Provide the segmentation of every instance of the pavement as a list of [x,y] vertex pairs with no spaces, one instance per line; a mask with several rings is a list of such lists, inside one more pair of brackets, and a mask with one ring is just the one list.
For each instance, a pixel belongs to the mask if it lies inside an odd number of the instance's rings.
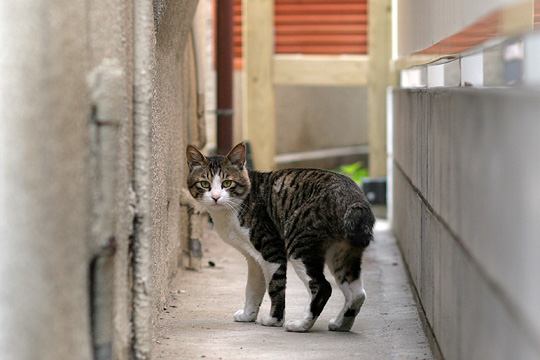
[[[344,300],[341,293],[333,281],[333,277],[327,274],[327,278],[333,285],[333,294],[310,333],[286,333],[283,328],[265,327],[255,323],[237,323],[232,320],[234,312],[243,307],[244,288],[247,275],[247,267],[243,258],[237,251],[223,242],[216,233],[210,230],[203,236],[204,266],[200,272],[181,271],[172,283],[169,304],[160,315],[156,328],[152,358],[168,360],[187,359],[237,360],[248,359],[324,360],[333,359],[434,359],[426,337],[401,256],[386,222],[377,221],[375,240],[364,254],[363,267],[363,277],[367,298],[350,333],[337,333],[326,330],[329,320],[340,311]],[[300,319],[308,300],[308,294],[293,270],[289,265],[286,301],[286,319]],[[269,312],[269,300],[266,294],[259,314]]]

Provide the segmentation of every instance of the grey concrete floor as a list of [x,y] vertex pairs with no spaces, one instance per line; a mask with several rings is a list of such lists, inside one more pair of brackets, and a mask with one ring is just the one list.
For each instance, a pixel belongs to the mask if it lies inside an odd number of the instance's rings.
[[[376,226],[376,239],[364,254],[363,273],[367,299],[350,333],[338,333],[326,331],[328,322],[341,308],[344,299],[331,276],[327,276],[333,287],[332,297],[310,333],[289,333],[280,328],[266,327],[253,323],[237,323],[232,320],[233,313],[242,307],[246,273],[245,260],[234,249],[223,243],[213,231],[208,231],[203,239],[205,267],[199,272],[183,271],[173,281],[169,305],[160,317],[155,335],[153,357],[157,359],[286,359],[290,360],[313,359],[433,359],[432,353],[423,329],[398,248],[385,223],[379,221]],[[288,319],[300,318],[308,300],[308,293],[290,266],[288,275],[286,315]],[[260,313],[269,312],[269,300],[266,294]],[[208,261],[214,261],[215,267],[208,266]]]

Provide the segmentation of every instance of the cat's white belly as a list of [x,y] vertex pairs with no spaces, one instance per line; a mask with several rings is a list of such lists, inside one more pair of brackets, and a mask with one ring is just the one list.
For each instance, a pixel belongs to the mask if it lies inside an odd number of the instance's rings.
[[265,260],[262,255],[253,245],[250,240],[249,228],[241,226],[237,217],[234,213],[226,210],[220,210],[216,211],[211,211],[210,214],[214,223],[215,229],[222,239],[227,243],[235,248],[245,256],[253,259],[260,265],[267,283],[269,282],[273,275],[280,265],[276,263],[272,263]]

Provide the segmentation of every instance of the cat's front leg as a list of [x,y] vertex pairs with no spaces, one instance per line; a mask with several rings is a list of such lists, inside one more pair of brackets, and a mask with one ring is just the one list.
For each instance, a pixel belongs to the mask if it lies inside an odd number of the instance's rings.
[[234,320],[238,322],[253,322],[256,320],[259,310],[266,288],[265,280],[263,272],[259,264],[250,256],[246,256],[248,267],[248,277],[245,292],[245,303],[244,308],[237,311],[234,315]]

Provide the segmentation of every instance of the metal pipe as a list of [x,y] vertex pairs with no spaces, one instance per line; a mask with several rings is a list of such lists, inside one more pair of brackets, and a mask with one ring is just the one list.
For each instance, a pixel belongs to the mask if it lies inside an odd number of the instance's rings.
[[94,356],[94,360],[112,359],[113,355],[114,301],[114,269],[115,261],[117,213],[115,204],[117,199],[117,172],[118,134],[121,121],[125,118],[123,90],[125,86],[124,71],[116,59],[105,59],[87,76],[93,109],[91,116],[89,142],[91,157],[89,165],[91,175],[90,182],[92,215],[91,220],[91,254],[92,258],[89,270],[89,277],[91,328]]
[[134,5],[134,80],[134,112],[133,116],[134,126],[134,174],[133,187],[135,195],[135,214],[133,224],[133,346],[133,355],[136,360],[150,359],[152,334],[151,319],[152,314],[151,287],[151,141],[152,102],[153,84],[155,65],[155,39],[153,5],[151,0],[135,0]]
[[233,0],[222,0],[216,1],[217,7],[217,42],[216,46],[217,54],[217,111],[217,146],[219,154],[225,154],[233,147],[233,47]]

